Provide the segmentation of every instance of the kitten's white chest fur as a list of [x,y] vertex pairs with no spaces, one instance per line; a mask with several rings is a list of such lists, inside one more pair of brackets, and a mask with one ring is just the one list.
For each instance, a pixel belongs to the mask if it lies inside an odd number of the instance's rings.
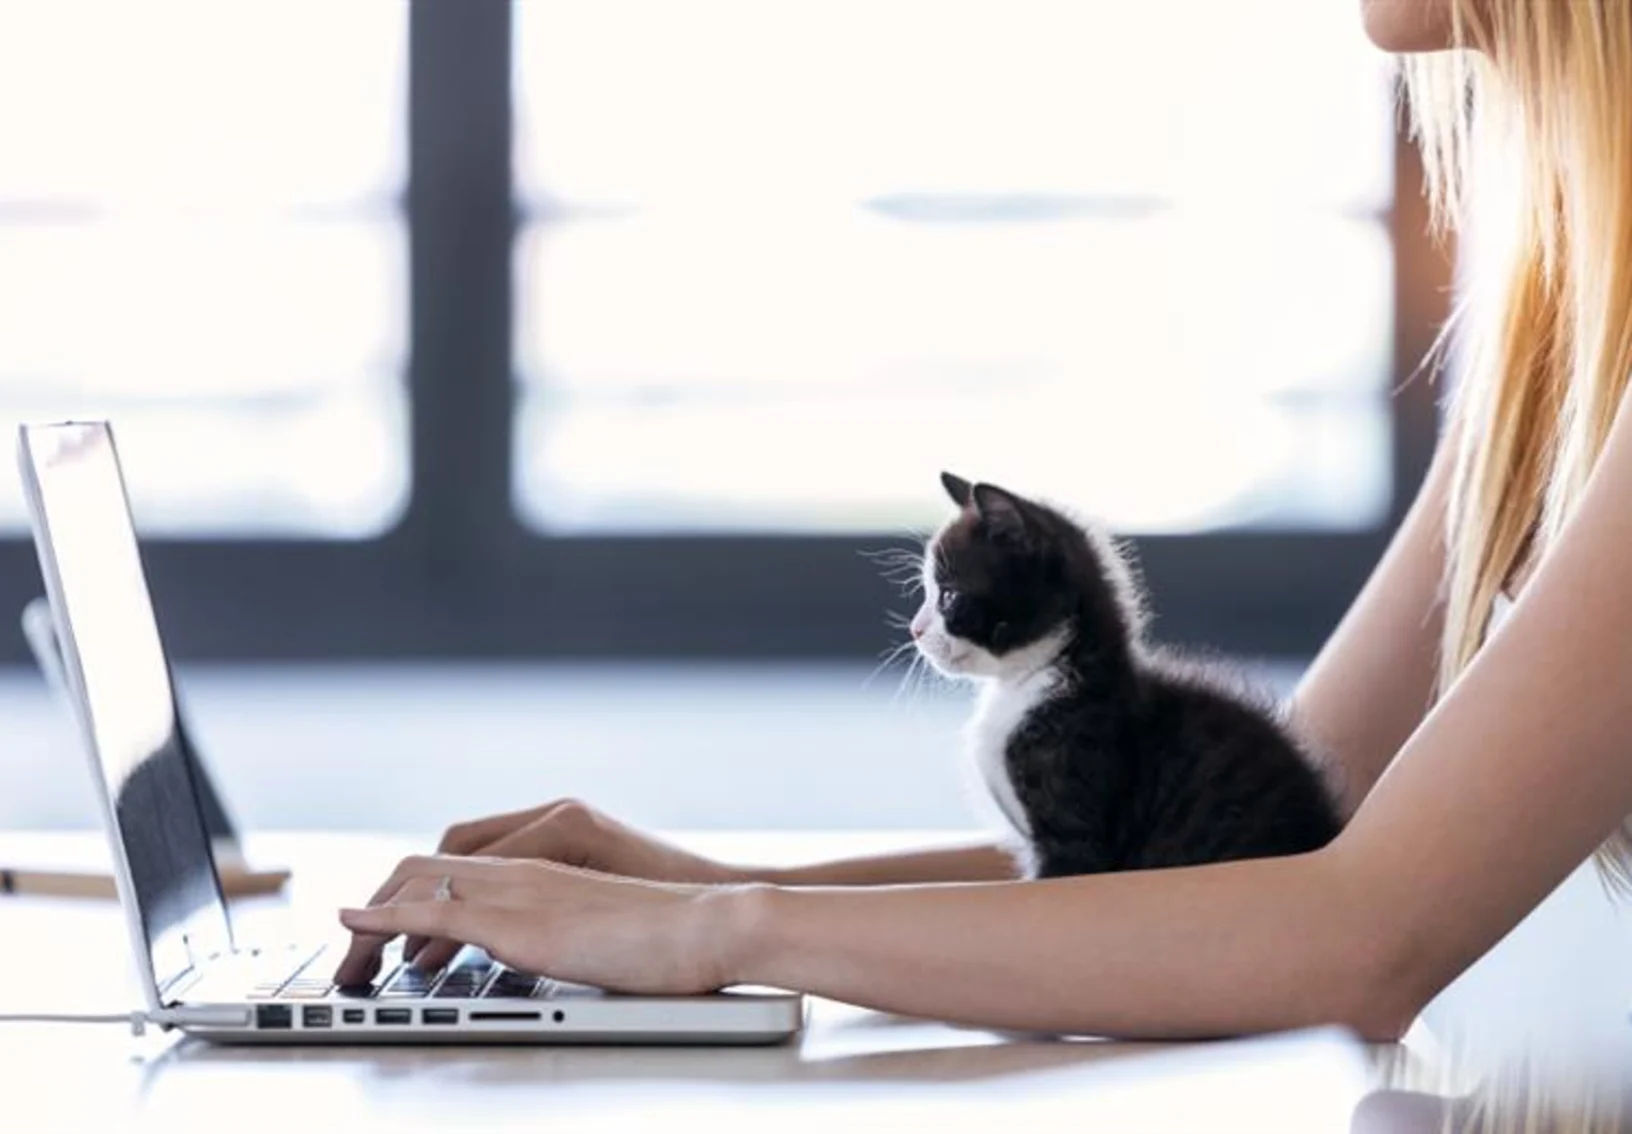
[[1007,773],[1005,756],[1009,739],[1031,710],[1053,693],[1058,683],[1058,672],[1051,666],[1044,666],[1017,680],[998,678],[983,682],[977,700],[975,711],[965,730],[966,754],[971,767],[1002,815],[1019,835],[1029,836],[1029,825]]

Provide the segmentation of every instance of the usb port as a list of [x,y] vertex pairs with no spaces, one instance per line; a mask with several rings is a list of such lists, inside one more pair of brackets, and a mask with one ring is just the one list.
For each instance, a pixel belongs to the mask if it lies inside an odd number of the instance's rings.
[[365,1010],[357,1008],[342,1009],[342,1022],[348,1025],[362,1025],[365,1021]]
[[293,1025],[293,1014],[291,1006],[264,1004],[256,1007],[256,1025],[258,1029],[290,1029]]
[[411,1023],[411,1011],[405,1008],[400,1009],[378,1009],[375,1013],[375,1023],[383,1026],[390,1025],[407,1025]]
[[421,1014],[422,1023],[426,1025],[457,1025],[459,1017],[458,1010],[453,1008],[424,1009]]
[[328,1006],[313,1006],[303,1006],[301,1013],[302,1028],[330,1028],[332,1024],[332,1008]]

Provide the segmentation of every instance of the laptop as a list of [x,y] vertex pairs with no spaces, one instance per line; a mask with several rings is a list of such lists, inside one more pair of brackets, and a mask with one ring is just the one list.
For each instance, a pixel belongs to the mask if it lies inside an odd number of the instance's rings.
[[802,996],[771,990],[737,989],[701,996],[651,997],[614,994],[508,968],[467,946],[441,971],[427,973],[403,964],[394,946],[372,984],[341,989],[329,979],[339,958],[328,947],[298,944],[249,950],[235,945],[194,775],[178,732],[170,670],[147,587],[112,430],[106,421],[20,426],[19,467],[75,718],[92,770],[138,975],[152,1020],[208,1040],[245,1043],[774,1043],[798,1034],[805,1014]]
[[[199,799],[202,818],[211,839],[212,852],[219,867],[224,860],[242,864],[243,858],[237,827],[202,759],[182,707],[182,701],[174,673],[170,673],[173,695],[172,711],[177,745],[192,777]],[[42,595],[27,602],[19,620],[25,638],[49,689],[71,710],[72,699],[60,643],[56,635],[55,622],[49,601]]]

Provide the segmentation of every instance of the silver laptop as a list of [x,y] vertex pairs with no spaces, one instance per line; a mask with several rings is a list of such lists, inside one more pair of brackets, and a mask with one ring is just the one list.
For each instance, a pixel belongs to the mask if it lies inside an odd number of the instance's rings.
[[18,458],[37,551],[63,655],[68,690],[103,810],[122,905],[150,1013],[154,1020],[215,1041],[274,1043],[493,1042],[771,1043],[797,1034],[804,1018],[803,997],[767,990],[733,990],[695,997],[643,997],[612,994],[506,968],[468,946],[445,969],[431,974],[403,964],[393,949],[371,985],[339,989],[329,979],[338,959],[316,945],[249,950],[235,946],[197,790],[178,739],[169,667],[148,591],[111,427],[105,422],[21,426]]

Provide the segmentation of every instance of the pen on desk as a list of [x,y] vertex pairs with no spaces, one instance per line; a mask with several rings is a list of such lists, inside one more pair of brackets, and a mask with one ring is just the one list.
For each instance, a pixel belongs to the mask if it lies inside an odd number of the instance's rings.
[[[116,882],[111,874],[88,871],[60,870],[12,867],[0,867],[0,896],[18,896],[114,899],[118,896]],[[227,899],[278,893],[288,883],[290,872],[282,868],[253,870],[241,865],[221,864],[218,873],[223,894]]]
[[39,869],[0,868],[0,895],[78,897],[114,897],[116,892],[112,877],[93,873]]

